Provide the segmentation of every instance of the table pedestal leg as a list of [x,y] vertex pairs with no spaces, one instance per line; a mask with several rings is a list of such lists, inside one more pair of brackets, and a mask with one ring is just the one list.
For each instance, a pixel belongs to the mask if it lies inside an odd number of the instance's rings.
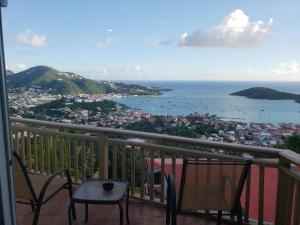
[[88,221],[88,205],[86,202],[85,207],[85,223],[89,222]]
[[120,225],[123,225],[123,209],[122,202],[120,202],[118,203],[120,214]]

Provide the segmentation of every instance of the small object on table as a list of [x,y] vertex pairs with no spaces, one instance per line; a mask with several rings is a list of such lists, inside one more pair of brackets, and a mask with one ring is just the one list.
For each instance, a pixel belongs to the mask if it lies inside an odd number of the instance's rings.
[[[113,180],[110,181],[98,179],[88,179],[77,188],[72,197],[69,207],[68,215],[69,217],[69,225],[72,225],[71,210],[75,203],[80,203],[85,204],[85,222],[88,223],[88,204],[108,204],[112,205],[116,204],[119,206],[120,216],[120,225],[123,225],[123,207],[122,203],[126,194],[126,214],[127,224],[129,224],[128,210],[129,196],[129,185],[127,181]],[[105,188],[109,188],[106,190]]]
[[113,189],[114,185],[114,183],[112,181],[108,180],[104,183],[103,184],[103,189],[106,191],[111,191]]

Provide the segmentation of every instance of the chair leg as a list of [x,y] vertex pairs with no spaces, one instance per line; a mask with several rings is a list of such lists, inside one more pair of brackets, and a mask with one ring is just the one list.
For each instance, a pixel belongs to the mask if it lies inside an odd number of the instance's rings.
[[70,205],[72,212],[73,219],[76,220],[76,214],[75,205],[72,200],[73,193],[72,184],[70,180],[70,178],[68,178],[68,182],[67,184],[69,193]]
[[241,204],[239,204],[237,212],[237,221],[238,225],[243,225],[242,214],[242,208]]
[[122,202],[119,202],[118,207],[119,205],[120,217],[120,225],[123,225],[123,209]]
[[37,225],[40,213],[41,207],[41,205],[42,203],[38,201],[35,208],[33,221],[32,225]]
[[176,197],[177,196],[173,195],[177,193],[172,193],[171,196],[170,205],[171,205],[170,209],[171,208],[170,210],[171,214],[171,225],[177,225],[177,214],[176,201]]
[[217,225],[221,225],[222,219],[222,211],[220,210],[218,211],[217,220]]
[[170,223],[170,215],[171,211],[170,204],[170,189],[168,184],[167,193],[167,201],[166,216],[166,225],[169,225]]

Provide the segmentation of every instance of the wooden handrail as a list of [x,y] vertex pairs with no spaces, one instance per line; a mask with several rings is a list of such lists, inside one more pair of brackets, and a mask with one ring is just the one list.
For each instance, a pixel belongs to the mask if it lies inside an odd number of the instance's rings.
[[158,134],[145,132],[125,130],[112,128],[98,127],[93,126],[89,125],[81,125],[69,124],[54,122],[30,119],[11,117],[12,122],[25,124],[39,126],[43,126],[55,128],[66,129],[75,129],[81,131],[99,133],[104,133],[112,135],[132,137],[138,138],[149,139],[160,141],[176,143],[196,145],[204,147],[226,150],[245,153],[258,154],[262,154],[269,157],[277,157],[279,152],[283,150],[273,148],[269,148],[257,146],[252,146],[239,144],[235,144],[220,142],[216,142],[191,138],[182,137],[178,136],[174,136],[163,134]]
[[284,150],[286,151],[281,151],[277,154],[281,157],[289,161],[289,162],[297,165],[300,166],[300,155],[293,151],[289,150]]

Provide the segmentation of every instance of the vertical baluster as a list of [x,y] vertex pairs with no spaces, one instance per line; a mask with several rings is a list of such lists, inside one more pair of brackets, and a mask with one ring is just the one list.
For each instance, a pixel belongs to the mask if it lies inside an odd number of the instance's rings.
[[[237,185],[237,165],[233,164],[232,167],[232,181],[233,181],[232,183],[233,187],[237,187],[238,183]],[[232,202],[234,202],[235,192],[234,188],[231,189],[231,194]],[[232,215],[231,218],[232,220]]]
[[38,169],[38,159],[37,144],[37,135],[36,131],[33,135],[34,151],[34,159],[35,173],[37,173]]
[[142,147],[140,152],[141,154],[141,159],[139,160],[141,160],[140,164],[141,162],[141,166],[140,170],[141,169],[140,173],[141,175],[140,177],[141,181],[140,179],[141,193],[141,198],[144,198],[144,194],[145,186],[144,188],[145,178],[145,155],[144,148]]
[[67,158],[66,160],[67,168],[70,172],[71,170],[71,142],[70,138],[67,138],[66,143],[66,154]]
[[122,149],[121,164],[121,169],[122,167],[121,171],[121,174],[122,180],[126,180],[126,146],[124,145],[122,145]]
[[246,186],[245,203],[245,214],[244,219],[247,224],[249,220],[250,201],[251,185],[251,170],[250,168],[248,175],[248,177],[246,182]]
[[28,162],[28,168],[30,172],[32,169],[32,162],[31,147],[31,132],[28,128],[27,131],[27,152],[28,160],[27,158]]
[[299,225],[299,221],[300,215],[299,217],[300,211],[300,182],[298,181],[297,180],[295,187],[295,193],[294,206],[293,217],[294,215],[293,221],[293,225]]
[[82,172],[82,180],[85,180],[86,178],[86,161],[85,157],[86,151],[86,145],[85,140],[82,140],[81,148],[82,158],[82,168],[81,166]]
[[20,153],[19,139],[19,132],[17,129],[15,135],[16,133],[16,151],[19,156]]
[[258,211],[258,225],[263,225],[264,221],[264,180],[265,170],[264,166],[260,166],[259,169],[259,194]]
[[164,191],[165,189],[165,153],[163,152],[160,153],[161,157],[161,180],[160,178],[161,182],[160,198],[160,202],[162,202],[163,203],[165,199]]
[[116,144],[113,143],[112,148],[112,171],[113,179],[117,179],[117,151],[116,146],[117,148]]
[[75,182],[78,182],[78,145],[77,140],[74,140],[72,141],[74,145],[74,172]]
[[174,177],[175,180],[176,178],[176,155],[174,154],[172,154],[172,173]]
[[287,192],[286,196],[287,200],[287,207],[285,209],[286,211],[285,224],[291,224],[292,211],[293,207],[294,191],[295,183],[295,179],[291,176],[289,176],[288,183],[288,187],[290,187],[286,190]]
[[[208,185],[211,183],[211,169],[215,169],[210,167],[214,167],[214,165],[209,165],[206,167],[206,173],[207,171],[206,176],[206,181]],[[209,163],[211,163],[212,158],[211,160],[211,158],[207,158],[208,165]],[[210,211],[208,210],[205,211],[206,213],[210,213]]]
[[90,176],[91,178],[94,177],[94,142],[90,142]]
[[154,152],[155,151],[151,150],[150,155],[151,159],[150,157],[150,200],[153,200],[154,198]]
[[[210,166],[209,164],[206,168],[206,182],[209,186],[211,179],[211,170],[212,168],[210,167],[214,167],[214,165]],[[211,160],[211,158],[207,158],[207,162],[208,164],[211,163],[212,158]]]
[[102,179],[107,179],[108,177],[108,136],[106,133],[102,132],[100,133],[99,134],[99,162],[99,178]]
[[64,137],[62,136],[60,136],[59,142],[60,142],[59,144],[60,148],[59,146],[60,152],[60,169],[63,169],[64,167]]
[[[64,165],[64,138],[65,137],[61,136],[59,138],[59,150],[60,160],[59,158],[60,164],[59,163],[60,169],[64,169],[65,168]],[[64,175],[64,173],[61,173],[61,177],[65,176]]]
[[134,195],[135,191],[135,146],[132,146],[131,149],[131,195]]
[[21,155],[23,163],[27,165],[26,161],[25,152],[25,143],[24,130],[22,130],[21,133]]
[[40,173],[44,173],[44,136],[40,134],[39,137],[40,153]]
[[56,151],[56,143],[57,145],[56,139],[56,135],[53,135],[52,138],[52,161],[53,159],[52,165],[52,169],[53,167],[52,171],[56,171],[57,167]]
[[51,158],[50,151],[50,137],[48,134],[46,137],[46,154],[47,170],[47,174],[50,174],[51,172],[51,161],[50,156]]
[[[285,219],[287,215],[286,209],[288,208],[287,204],[288,202],[286,193],[289,188],[289,175],[280,168],[279,167],[278,172],[277,188],[276,205],[275,225],[281,225],[286,224],[286,219]],[[286,169],[289,169],[291,165],[289,161],[279,156],[279,160],[280,166]]]
[[11,146],[11,149],[14,150],[14,133],[11,129],[10,139],[11,143],[10,142]]

